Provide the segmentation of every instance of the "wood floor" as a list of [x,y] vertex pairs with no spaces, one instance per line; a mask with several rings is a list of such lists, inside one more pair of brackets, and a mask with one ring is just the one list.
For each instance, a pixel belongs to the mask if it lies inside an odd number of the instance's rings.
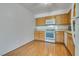
[[31,41],[30,43],[26,44],[25,45],[18,48],[12,51],[11,51],[4,55],[5,56],[71,56],[71,54],[68,49],[67,49],[63,43],[51,43],[40,41]]

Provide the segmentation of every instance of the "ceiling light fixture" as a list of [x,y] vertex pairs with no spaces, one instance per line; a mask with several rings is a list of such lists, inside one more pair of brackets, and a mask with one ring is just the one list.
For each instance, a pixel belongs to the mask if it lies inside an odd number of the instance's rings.
[[48,5],[50,3],[39,3],[42,5]]
[[48,6],[52,6],[54,4],[50,3],[39,3],[42,5]]
[[43,3],[44,5],[48,5],[48,3]]

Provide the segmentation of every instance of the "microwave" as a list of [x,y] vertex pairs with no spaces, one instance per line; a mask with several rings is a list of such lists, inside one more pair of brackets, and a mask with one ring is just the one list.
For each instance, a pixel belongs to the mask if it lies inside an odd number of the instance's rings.
[[45,25],[55,24],[55,19],[47,19],[45,23],[47,24]]

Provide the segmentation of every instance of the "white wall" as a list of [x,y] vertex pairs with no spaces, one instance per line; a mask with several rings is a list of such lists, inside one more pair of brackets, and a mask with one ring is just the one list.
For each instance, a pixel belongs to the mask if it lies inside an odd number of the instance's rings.
[[0,55],[6,54],[5,53],[17,48],[18,47],[32,40],[33,40],[33,35],[34,27],[34,23],[33,14],[28,10],[23,7],[19,4],[0,4]]

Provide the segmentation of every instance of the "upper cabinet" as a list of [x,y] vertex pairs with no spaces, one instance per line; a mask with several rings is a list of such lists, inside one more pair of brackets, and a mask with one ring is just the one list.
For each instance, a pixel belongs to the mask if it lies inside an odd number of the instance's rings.
[[37,18],[36,21],[36,25],[44,25],[45,23],[45,18]]
[[74,5],[73,9],[74,7],[73,16],[76,16],[76,4],[74,4]]
[[70,24],[70,20],[68,14],[63,14],[61,15],[57,15],[56,18],[56,24],[62,25],[66,25]]
[[39,18],[36,19],[36,25],[45,25],[46,24],[46,20],[50,20],[48,19],[56,21],[55,22],[55,24],[60,25],[69,25],[70,24],[70,20],[69,16],[70,18],[69,12],[68,14],[64,14],[53,16],[55,17],[51,16],[50,18],[50,16]]
[[[49,23],[51,24],[54,23],[55,22],[55,17],[51,16],[47,16],[45,17],[37,18],[36,21],[36,25],[45,25]],[[51,20],[52,22],[50,22]],[[48,21],[47,22],[47,20],[48,20]],[[54,22],[53,22],[53,21],[54,21]]]
[[[68,14],[64,14],[53,16],[49,16],[38,18],[36,20],[36,25],[46,25],[46,23],[48,23],[52,20],[51,24],[52,23],[58,25],[69,25],[70,24],[70,20],[69,16],[70,18],[69,12]],[[47,21],[48,20],[50,21]]]
[[76,3],[72,3],[71,15],[71,18],[76,17]]
[[72,10],[71,15],[72,17],[71,18],[75,17],[79,17],[79,3],[73,3],[72,6],[71,12]]

